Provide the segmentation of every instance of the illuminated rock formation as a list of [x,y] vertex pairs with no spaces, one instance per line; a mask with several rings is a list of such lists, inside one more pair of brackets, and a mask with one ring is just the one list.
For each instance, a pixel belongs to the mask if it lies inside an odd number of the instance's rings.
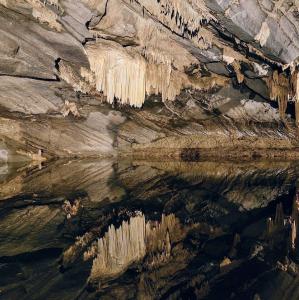
[[[247,1],[191,0],[186,1],[178,0],[80,0],[76,1],[66,0],[0,0],[0,98],[1,114],[0,118],[2,149],[9,159],[26,159],[41,149],[46,157],[128,154],[146,149],[151,154],[182,157],[181,152],[190,149],[212,149],[211,155],[226,155],[229,151],[218,151],[218,147],[231,150],[240,156],[257,151],[259,155],[270,157],[278,155],[299,156],[298,148],[299,142],[295,126],[299,124],[298,60],[299,54],[299,27],[297,18],[298,2],[251,0]],[[268,110],[270,99],[279,103],[279,110],[274,105]]]
[[146,68],[146,63],[144,59],[136,53],[127,51],[117,44],[112,42],[103,41],[97,45],[94,45],[87,48],[87,53],[90,61],[91,69],[95,74],[97,91],[103,91],[109,103],[113,103],[115,97],[121,100],[122,103],[127,104],[131,104],[132,106],[141,107],[144,101],[145,96]]
[[157,95],[162,94],[162,101],[170,100],[174,100],[180,93],[183,88],[190,88],[205,89],[214,87],[218,84],[223,86],[225,79],[215,77],[210,79],[210,83],[205,86],[201,80],[192,79],[184,73],[177,70],[173,70],[170,64],[156,63],[147,62],[143,57],[132,49],[124,48],[118,44],[110,41],[102,40],[95,44],[88,45],[86,49],[90,61],[91,69],[95,73],[96,87],[98,91],[103,91],[109,103],[113,103],[115,98],[119,99],[122,104],[129,104],[135,107],[141,107],[145,100],[146,95],[156,94]]

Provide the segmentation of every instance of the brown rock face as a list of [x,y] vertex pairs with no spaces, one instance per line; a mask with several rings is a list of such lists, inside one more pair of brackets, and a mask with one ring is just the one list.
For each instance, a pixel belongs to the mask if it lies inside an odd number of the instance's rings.
[[114,156],[121,154],[143,156],[149,154],[154,157],[167,156],[186,159],[186,149],[198,149],[194,159],[208,154],[212,156],[254,156],[271,157],[280,155],[296,158],[298,144],[295,117],[299,102],[297,59],[299,55],[299,24],[297,19],[298,3],[281,1],[230,1],[206,0],[184,1],[179,0],[147,1],[112,0],[77,1],[1,0],[0,5],[0,135],[1,159],[5,161],[61,157]]

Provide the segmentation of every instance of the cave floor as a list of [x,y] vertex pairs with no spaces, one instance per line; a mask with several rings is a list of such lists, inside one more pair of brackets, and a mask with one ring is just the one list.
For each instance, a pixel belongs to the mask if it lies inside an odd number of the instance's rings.
[[299,299],[298,283],[297,220],[298,211],[297,194],[299,161],[200,161],[196,162],[121,160],[58,160],[53,162],[33,165],[15,164],[1,164],[0,170],[0,299],[205,299]]

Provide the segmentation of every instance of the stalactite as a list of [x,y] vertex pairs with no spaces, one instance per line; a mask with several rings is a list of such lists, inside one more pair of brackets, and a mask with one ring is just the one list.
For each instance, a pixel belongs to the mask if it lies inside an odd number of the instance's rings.
[[[178,70],[182,71],[191,64],[199,62],[186,48],[185,48],[180,44],[169,34],[169,30],[155,20],[151,18],[149,14],[143,18],[136,13],[130,12],[132,20],[129,27],[130,29],[128,34],[130,43],[134,44],[134,50],[143,56],[146,60],[148,62],[152,64],[161,64],[172,65]],[[93,27],[90,31],[96,39],[107,38],[107,35],[113,37],[119,35],[120,25],[116,25],[110,18],[104,17],[100,23]],[[108,7],[109,13],[114,16],[122,18],[127,11],[127,8],[123,8],[124,12],[119,13],[118,8],[119,4],[118,0],[110,0]],[[134,2],[129,5],[133,7],[132,9],[136,8],[136,10],[140,9],[140,4],[135,7]]]
[[243,58],[243,56],[232,49],[226,46],[224,46],[223,49],[223,61],[227,63],[229,65],[231,65],[234,70],[236,74],[237,80],[239,84],[243,82],[245,77],[241,70],[241,61],[245,61],[247,60]]
[[59,7],[59,1],[61,0],[43,0],[41,1],[45,4],[53,5]]
[[94,9],[98,6],[105,6],[107,1],[109,0],[81,0],[82,2],[86,4],[90,7],[94,8]]
[[278,101],[280,117],[285,120],[285,112],[287,107],[287,103],[289,98],[292,94],[292,90],[290,85],[290,81],[288,77],[287,77],[282,73],[279,74],[277,70],[275,70],[272,75],[272,77],[267,80],[268,88],[269,86],[270,95],[270,99]]
[[169,35],[162,30],[150,19],[146,19],[138,18],[138,21],[136,25],[138,34],[138,38],[141,46],[141,54],[145,57],[148,62],[153,63],[171,64],[173,60],[173,55],[176,49],[172,49],[174,51],[170,51],[164,47],[163,48],[165,42],[171,45],[171,40],[169,37]]
[[236,74],[238,83],[241,84],[244,80],[244,75],[241,71],[241,64],[237,61],[235,59],[231,65],[233,68]]
[[[135,107],[141,107],[145,100],[146,95],[156,94],[161,96],[163,102],[174,100],[176,96],[180,94],[181,90],[187,88],[206,88],[185,74],[185,69],[198,61],[189,51],[169,36],[169,31],[152,19],[154,15],[164,24],[171,27],[169,23],[174,22],[176,30],[179,23],[184,33],[194,40],[198,40],[201,49],[212,46],[213,34],[202,26],[203,20],[211,18],[205,6],[203,1],[191,1],[185,2],[173,0],[153,1],[138,1],[124,0],[129,5],[137,10],[142,6],[147,14],[145,18],[136,17],[136,21],[132,24],[135,47],[123,47],[115,42],[104,40],[107,32],[113,36],[117,36],[118,30],[110,19],[104,17],[102,21],[91,30],[96,39],[96,43],[85,47],[89,58],[91,69],[95,74],[97,90],[103,93],[109,103],[114,103],[115,99],[124,104],[129,104]],[[111,13],[117,15],[117,1],[111,1],[107,6]],[[242,74],[237,62],[235,63],[238,80],[242,81]]]
[[162,64],[158,65],[152,64],[148,64],[147,69],[147,74],[146,89],[146,93],[149,94],[157,94],[161,93],[162,95],[162,100],[164,101],[168,98],[168,92],[170,80],[171,72],[171,66]]
[[174,65],[178,70],[183,71],[184,67],[186,67],[193,63],[196,63],[198,60],[186,49],[179,44],[169,36],[169,33],[159,26],[151,19],[143,19],[139,18],[136,27],[138,28],[137,31],[139,47],[135,47],[136,50],[139,50],[140,54],[150,63],[155,64],[159,64]]
[[[203,27],[199,29],[197,36],[197,40],[195,43],[198,48],[203,49],[207,49],[211,48],[214,41],[214,36],[212,32]],[[195,40],[193,39],[192,39],[193,41]]]

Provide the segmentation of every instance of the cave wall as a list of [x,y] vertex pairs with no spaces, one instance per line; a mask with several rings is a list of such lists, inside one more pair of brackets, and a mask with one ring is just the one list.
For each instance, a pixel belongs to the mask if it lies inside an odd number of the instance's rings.
[[0,0],[0,129],[1,160],[41,160],[57,157],[107,156],[128,155],[183,158],[186,149],[195,149],[200,155],[246,157],[255,155],[266,157],[282,156],[296,157],[298,144],[295,112],[298,108],[299,90],[297,71],[297,60],[299,48],[298,21],[298,1],[242,0],[227,1],[211,0],[180,1],[176,0],[150,1],[112,0],[49,1],[27,0]]

